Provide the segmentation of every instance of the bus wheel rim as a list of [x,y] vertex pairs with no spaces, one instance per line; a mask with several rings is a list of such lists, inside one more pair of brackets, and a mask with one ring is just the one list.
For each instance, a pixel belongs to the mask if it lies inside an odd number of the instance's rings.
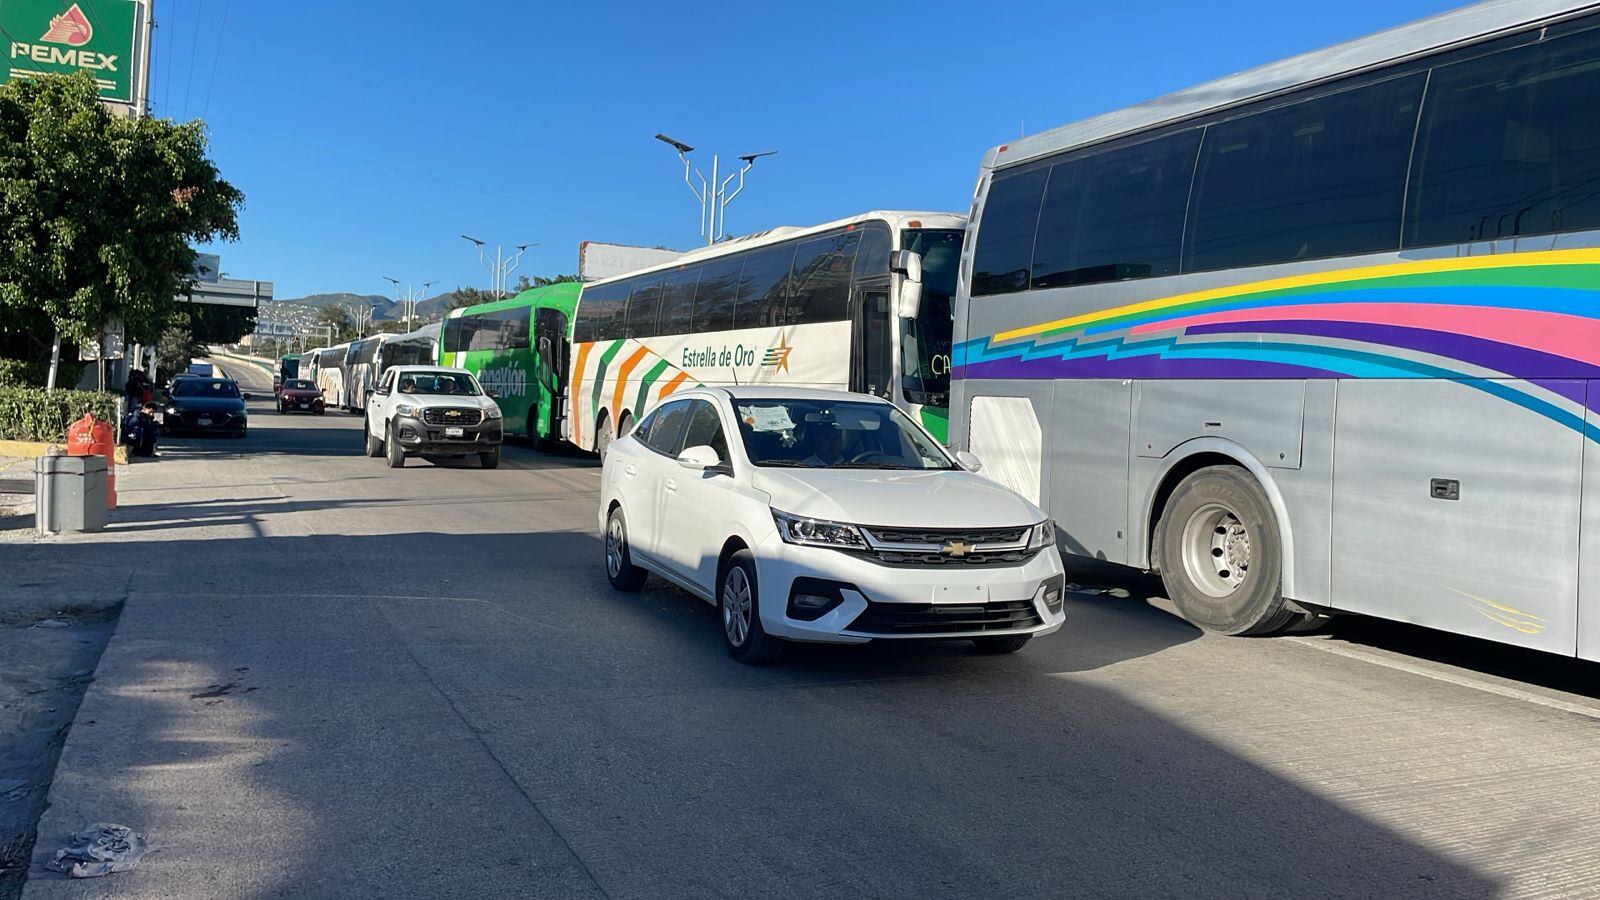
[[1234,511],[1221,504],[1212,503],[1202,506],[1189,516],[1182,531],[1182,564],[1190,582],[1204,594],[1213,598],[1225,598],[1234,594],[1247,578],[1252,560],[1251,535]]

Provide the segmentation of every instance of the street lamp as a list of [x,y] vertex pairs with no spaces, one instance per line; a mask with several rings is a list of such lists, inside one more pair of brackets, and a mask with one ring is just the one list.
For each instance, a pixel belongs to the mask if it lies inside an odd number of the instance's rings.
[[462,233],[461,237],[475,245],[479,253],[480,263],[491,276],[491,288],[497,299],[503,296],[506,277],[517,268],[521,257],[528,248],[539,246],[537,242],[515,245],[516,256],[505,260],[502,246],[497,244],[494,262],[490,264],[485,251],[486,245],[484,241]]
[[[406,284],[406,293],[403,297],[400,293],[401,282],[397,279],[386,275],[384,279],[394,284],[396,290],[397,302],[402,305],[403,315],[406,330],[411,331],[411,321],[414,316],[419,294],[410,284]],[[426,300],[426,289],[439,282],[434,281],[424,282],[419,296]]]
[[[701,205],[700,233],[707,238],[707,244],[713,244],[726,237],[725,218],[726,207],[745,188],[745,175],[753,166],[756,159],[777,154],[776,149],[741,155],[737,158],[744,164],[737,173],[719,178],[719,157],[713,154],[710,179],[693,167],[687,155],[696,148],[659,132],[654,138],[669,145],[676,151],[684,166],[684,181]],[[730,194],[727,188],[736,176],[739,185]]]

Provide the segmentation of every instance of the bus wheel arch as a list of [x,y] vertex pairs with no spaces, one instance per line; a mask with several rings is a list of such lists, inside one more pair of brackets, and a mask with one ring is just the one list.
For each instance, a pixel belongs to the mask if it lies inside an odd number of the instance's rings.
[[1293,595],[1293,543],[1285,504],[1266,468],[1240,447],[1213,438],[1180,446],[1159,479],[1147,506],[1144,534],[1150,567],[1160,572],[1170,598],[1188,620],[1207,629],[1229,634],[1268,634],[1292,628],[1303,610],[1287,598]]
[[615,435],[608,410],[602,409],[596,418],[594,434],[594,451],[603,461],[608,448]]

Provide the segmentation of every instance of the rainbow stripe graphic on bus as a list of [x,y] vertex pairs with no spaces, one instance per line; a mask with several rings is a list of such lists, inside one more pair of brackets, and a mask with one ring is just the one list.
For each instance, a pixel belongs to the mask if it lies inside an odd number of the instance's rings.
[[1600,442],[1600,429],[1585,420],[1590,405],[1586,380],[1600,377],[1600,249],[1578,249],[1406,262],[1322,272],[1184,294],[1069,317],[966,341],[954,349],[953,377],[967,379],[1142,378],[1155,379],[1266,378],[1447,378],[1521,406]]

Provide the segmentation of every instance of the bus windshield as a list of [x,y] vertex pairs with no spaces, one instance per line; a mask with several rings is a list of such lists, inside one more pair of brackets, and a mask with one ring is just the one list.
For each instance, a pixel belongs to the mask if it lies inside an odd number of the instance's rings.
[[917,318],[900,320],[902,351],[901,387],[906,402],[944,407],[948,404],[950,361],[952,338],[952,302],[956,287],[957,271],[964,232],[953,230],[914,230],[905,232],[903,247],[922,255],[922,294]]

